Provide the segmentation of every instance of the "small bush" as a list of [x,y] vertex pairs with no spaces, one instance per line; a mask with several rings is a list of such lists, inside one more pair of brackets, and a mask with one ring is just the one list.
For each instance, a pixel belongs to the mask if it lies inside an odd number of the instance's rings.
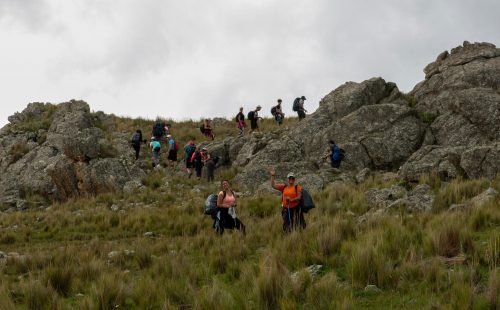
[[430,112],[419,112],[418,115],[420,119],[423,122],[427,124],[432,124],[437,117],[438,117],[438,115]]
[[0,238],[0,243],[3,244],[13,244],[15,243],[17,239],[15,235],[11,233],[3,233]]
[[29,309],[38,310],[49,309],[53,309],[58,300],[57,295],[52,289],[48,288],[43,285],[39,281],[31,279],[31,280],[23,285],[23,290],[26,302]]
[[73,273],[71,269],[67,266],[49,266],[45,271],[46,282],[58,293],[66,298],[68,296],[71,290],[73,279]]
[[124,306],[127,295],[125,288],[124,278],[119,276],[109,273],[102,275],[94,289],[94,293],[95,299],[97,303],[97,308],[103,310],[119,308]]
[[249,199],[246,204],[245,208],[247,208],[250,215],[262,218],[270,216],[279,212],[281,212],[281,202],[278,197],[270,196],[266,196],[264,197],[260,197]]
[[401,93],[401,98],[407,102],[409,107],[413,107],[412,108],[416,107],[417,103],[415,96],[408,94]]
[[26,143],[27,142],[18,142],[11,147],[8,153],[11,156],[9,164],[12,164],[16,162],[26,155],[29,151],[29,149]]

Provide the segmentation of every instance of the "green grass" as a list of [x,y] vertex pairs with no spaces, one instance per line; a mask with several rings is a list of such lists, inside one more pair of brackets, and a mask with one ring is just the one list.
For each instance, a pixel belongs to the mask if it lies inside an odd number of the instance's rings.
[[[249,196],[241,197],[238,202],[238,215],[247,227],[246,237],[236,231],[227,231],[221,236],[214,234],[211,217],[202,214],[202,207],[207,194],[218,191],[219,183],[209,184],[204,180],[187,179],[185,175],[160,170],[149,172],[142,182],[145,188],[130,194],[112,193],[51,204],[51,210],[32,208],[25,212],[2,213],[0,217],[0,251],[17,253],[0,262],[0,309],[177,309],[420,309],[424,308],[449,309],[463,308],[484,309],[498,307],[500,250],[500,197],[479,208],[448,212],[449,204],[465,202],[491,185],[500,191],[500,177],[492,181],[458,179],[445,184],[435,175],[422,176],[420,183],[428,183],[436,195],[433,212],[409,214],[399,209],[358,223],[358,217],[370,209],[363,194],[369,189],[389,187],[397,183],[374,175],[361,184],[332,186],[313,194],[317,206],[306,215],[307,229],[286,235],[282,231],[280,197],[273,195]],[[98,125],[105,130],[112,128],[131,133],[136,129],[149,130],[152,121],[112,117]],[[201,135],[196,130],[197,121],[173,123],[172,132],[183,139]],[[217,179],[234,180],[237,168],[217,170]],[[225,135],[238,135],[233,126],[216,129],[216,140],[222,140]],[[314,278],[304,268],[314,264],[324,266]],[[26,195],[33,206],[48,202],[35,195]],[[264,120],[261,127],[266,130],[278,129],[272,120]],[[382,290],[378,293],[365,292],[364,288],[371,283]],[[119,206],[119,211],[110,210],[113,205]],[[292,125],[295,120],[290,119],[286,126]],[[247,190],[234,185],[239,192]]]

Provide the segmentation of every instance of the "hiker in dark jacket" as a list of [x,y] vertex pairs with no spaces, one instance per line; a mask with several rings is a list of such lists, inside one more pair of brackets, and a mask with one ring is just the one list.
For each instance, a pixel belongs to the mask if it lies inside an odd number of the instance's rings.
[[208,182],[213,182],[214,180],[214,171],[215,169],[219,158],[218,157],[213,155],[212,153],[208,152],[207,155],[206,159],[204,163],[207,173],[207,178]]
[[336,145],[334,140],[329,140],[330,147],[329,151],[323,158],[324,161],[326,158],[330,158],[331,162],[331,166],[334,168],[339,168],[344,155],[343,154],[342,150]]
[[258,116],[258,112],[261,110],[261,106],[259,104],[254,111],[250,111],[248,115],[248,119],[250,120],[251,126],[251,130],[252,134],[254,131],[259,131],[258,122],[259,119],[261,119],[263,118]]
[[298,106],[296,107],[294,107],[294,111],[296,111],[297,112],[299,121],[300,121],[306,117],[306,114],[304,114],[308,111],[304,109],[304,102],[306,99],[306,97],[304,96],[300,96],[302,97],[296,99],[296,100],[298,99]]
[[174,167],[177,160],[178,144],[173,137],[169,134],[168,136],[167,134],[168,144],[168,157],[169,165],[173,167]]
[[131,142],[133,149],[134,147],[135,153],[135,159],[138,160],[141,146],[141,143],[146,143],[146,140],[142,138],[142,132],[138,128],[132,137]]
[[283,230],[286,232],[290,232],[297,228],[303,229],[307,226],[300,205],[302,197],[302,187],[295,184],[295,174],[291,172],[287,174],[288,184],[275,184],[275,178],[276,172],[272,167],[270,171],[271,179],[271,185],[274,189],[279,190],[282,194],[282,208]]
[[206,160],[206,152],[207,152],[206,148],[202,148],[201,150],[197,150],[192,154],[191,161],[195,169],[198,180],[201,178],[203,165],[204,165],[204,161]]
[[187,174],[188,172],[188,177],[190,178],[192,174],[192,169],[194,166],[191,160],[191,158],[196,149],[196,146],[193,140],[190,140],[184,147],[184,158],[186,170]]
[[230,182],[224,179],[221,183],[222,191],[219,192],[217,199],[217,208],[215,220],[213,226],[216,231],[221,234],[223,233],[225,229],[233,229],[235,228],[239,230],[245,235],[245,225],[237,218],[236,213],[236,196],[230,187]]

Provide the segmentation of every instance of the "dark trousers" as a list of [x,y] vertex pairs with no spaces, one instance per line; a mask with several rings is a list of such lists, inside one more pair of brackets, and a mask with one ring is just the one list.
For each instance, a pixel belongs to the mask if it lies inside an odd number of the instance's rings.
[[290,232],[295,229],[302,229],[306,228],[306,224],[303,213],[300,208],[301,207],[297,207],[293,208],[283,208],[282,212],[283,224],[283,230],[286,232]]
[[133,144],[133,147],[135,151],[135,159],[138,160],[140,151],[140,146],[141,148],[140,144]]
[[223,234],[224,230],[227,229],[236,229],[241,231],[245,234],[245,226],[238,218],[234,218],[230,215],[228,213],[229,208],[217,208],[216,218],[215,218],[214,222],[213,227],[219,234]]
[[331,161],[331,166],[334,168],[339,168],[340,166],[341,160],[332,161],[334,160]]
[[207,165],[207,178],[209,182],[214,181],[214,169],[216,168],[209,166],[211,165]]

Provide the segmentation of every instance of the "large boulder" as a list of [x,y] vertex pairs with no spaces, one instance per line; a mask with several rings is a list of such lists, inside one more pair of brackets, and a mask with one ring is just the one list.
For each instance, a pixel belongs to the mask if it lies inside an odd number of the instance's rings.
[[3,128],[0,137],[0,171],[2,175],[0,182],[0,204],[15,206],[32,194],[38,194],[52,200],[64,200],[70,197],[92,195],[109,191],[121,191],[128,182],[141,180],[145,174],[132,160],[132,150],[128,144],[129,136],[122,133],[112,133],[106,136],[101,129],[96,127],[87,102],[75,100],[57,105],[36,103],[30,104],[22,113],[17,113],[10,118],[11,123]]

